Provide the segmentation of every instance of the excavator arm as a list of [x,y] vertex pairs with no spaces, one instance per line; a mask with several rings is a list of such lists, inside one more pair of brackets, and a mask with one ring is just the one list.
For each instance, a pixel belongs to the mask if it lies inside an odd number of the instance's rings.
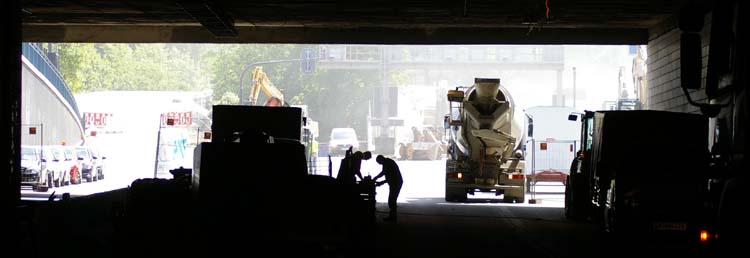
[[252,78],[253,82],[250,95],[250,105],[256,105],[259,94],[262,90],[267,97],[268,95],[268,99],[263,106],[284,106],[286,105],[283,93],[271,83],[266,74],[262,71],[262,67],[254,67],[253,74]]

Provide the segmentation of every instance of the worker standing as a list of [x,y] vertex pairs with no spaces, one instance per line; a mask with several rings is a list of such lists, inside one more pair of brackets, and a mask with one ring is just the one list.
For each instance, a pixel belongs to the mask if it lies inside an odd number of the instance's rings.
[[357,151],[352,156],[351,164],[351,168],[353,175],[351,176],[356,176],[360,181],[364,179],[363,178],[361,171],[361,166],[362,160],[368,160],[370,159],[372,155],[370,151],[363,152]]
[[399,168],[395,161],[389,158],[387,158],[381,155],[377,155],[376,162],[382,165],[383,168],[381,173],[380,173],[372,180],[377,181],[381,177],[385,176],[385,180],[380,182],[376,182],[376,186],[380,186],[388,182],[389,188],[389,195],[388,200],[389,212],[389,216],[383,219],[387,221],[395,222],[397,218],[397,199],[403,184],[403,179]]
[[341,161],[338,173],[336,177],[336,181],[342,184],[349,185],[354,185],[356,182],[355,176],[352,167],[352,161],[354,158],[354,154],[351,147],[346,151],[344,158]]

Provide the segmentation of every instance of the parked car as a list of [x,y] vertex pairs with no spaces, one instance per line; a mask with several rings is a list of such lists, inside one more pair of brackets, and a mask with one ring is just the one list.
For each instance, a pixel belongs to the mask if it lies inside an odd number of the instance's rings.
[[87,146],[76,146],[75,148],[77,156],[79,161],[79,166],[80,164],[79,170],[81,177],[86,179],[87,182],[95,181],[98,180],[98,173],[96,169],[94,169],[95,164],[95,160],[93,159],[92,150]]
[[21,148],[21,184],[27,186],[34,186],[42,184],[50,184],[51,187],[51,181],[47,180],[47,163],[42,153],[42,149],[38,146],[31,146],[23,145]]
[[79,160],[74,146],[63,146],[64,156],[69,165],[68,174],[68,180],[67,184],[80,184],[82,180],[80,169],[81,165]]
[[47,146],[40,147],[42,154],[42,158],[41,160],[44,168],[43,173],[40,184],[45,185],[49,188],[54,188],[54,182],[56,171],[58,171],[61,167],[59,160],[56,160],[52,152],[52,149]]
[[100,180],[104,179],[104,176],[106,156],[96,148],[94,147],[90,147],[93,163],[93,171],[96,171],[93,175],[94,180]]
[[64,186],[66,182],[69,182],[69,174],[70,162],[66,160],[62,146],[57,145],[55,146],[49,146],[44,148],[45,152],[49,151],[49,156],[51,159],[51,166],[48,159],[47,161],[49,170],[52,174],[51,178],[53,187]]
[[359,144],[357,136],[355,130],[352,128],[333,128],[330,135],[329,148],[329,155],[334,156],[339,155],[343,155],[351,146],[353,150],[359,149]]

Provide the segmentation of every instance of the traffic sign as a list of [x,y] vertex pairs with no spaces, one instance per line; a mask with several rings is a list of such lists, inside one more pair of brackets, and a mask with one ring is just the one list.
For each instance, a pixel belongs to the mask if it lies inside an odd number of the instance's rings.
[[299,59],[302,59],[300,68],[302,73],[308,75],[314,73],[315,69],[315,64],[316,60],[314,50],[311,48],[304,48],[301,54],[301,58]]
[[83,113],[84,119],[84,123],[86,128],[96,127],[99,128],[107,127],[108,121],[108,119],[112,117],[114,115],[110,113],[85,112]]
[[192,125],[192,112],[169,112],[161,114],[161,126],[188,126]]

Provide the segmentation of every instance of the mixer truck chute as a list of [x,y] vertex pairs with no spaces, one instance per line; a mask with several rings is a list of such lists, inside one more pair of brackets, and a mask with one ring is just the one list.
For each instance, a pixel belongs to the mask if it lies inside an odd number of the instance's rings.
[[506,89],[501,86],[499,79],[476,78],[473,87],[458,87],[454,90],[450,90],[447,95],[451,112],[445,118],[445,125],[449,135],[448,158],[446,162],[446,183],[445,200],[450,201],[463,201],[467,199],[467,194],[472,194],[476,191],[493,192],[497,195],[503,195],[505,202],[525,202],[525,183],[523,153],[519,148],[521,145],[518,137],[522,137],[519,126],[513,121],[514,104]]

